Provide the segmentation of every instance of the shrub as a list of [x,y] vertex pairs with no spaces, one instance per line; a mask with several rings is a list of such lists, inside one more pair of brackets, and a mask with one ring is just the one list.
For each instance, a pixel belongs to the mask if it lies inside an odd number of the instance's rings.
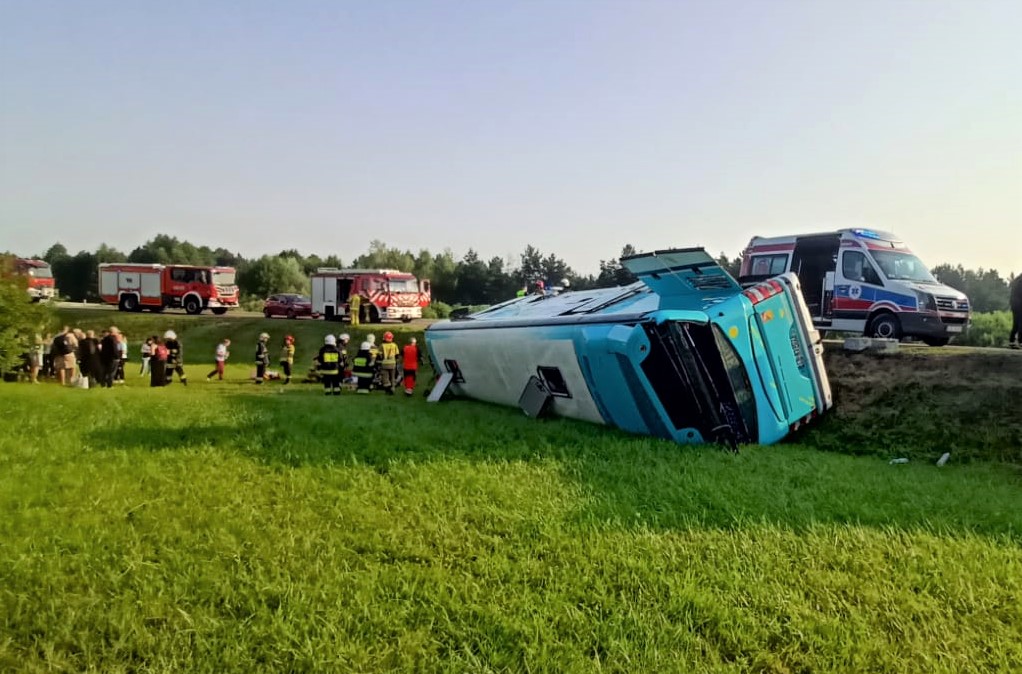
[[1001,347],[1007,346],[1008,337],[1011,327],[1012,317],[1009,311],[998,311],[994,312],[972,314],[971,324],[962,335],[955,338],[954,343],[958,345],[968,346]]
[[430,303],[430,306],[423,308],[422,314],[423,318],[429,318],[433,319],[440,318],[447,318],[449,315],[452,309],[451,305],[438,301]]

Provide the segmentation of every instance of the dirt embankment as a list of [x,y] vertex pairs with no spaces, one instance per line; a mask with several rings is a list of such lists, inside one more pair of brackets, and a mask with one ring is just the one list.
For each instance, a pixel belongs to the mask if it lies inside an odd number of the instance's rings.
[[825,357],[836,406],[818,427],[808,432],[803,440],[827,449],[849,453],[935,459],[947,450],[958,460],[986,459],[1022,465],[1022,352],[992,349],[904,347],[896,354],[847,354],[838,347],[828,349]]

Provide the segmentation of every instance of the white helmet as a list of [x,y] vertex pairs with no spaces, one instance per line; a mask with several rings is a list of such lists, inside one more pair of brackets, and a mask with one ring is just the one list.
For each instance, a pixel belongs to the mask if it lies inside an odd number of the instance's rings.
[[341,342],[346,343],[350,341],[350,337],[347,333],[343,333],[339,335],[339,338]]
[[172,330],[167,330],[164,335],[165,340],[166,339],[175,340],[177,337],[176,333]]
[[360,346],[360,350],[366,351],[371,349],[372,345],[369,341],[364,341]]
[[264,332],[259,335],[258,339],[261,341],[267,341],[270,339],[270,335]]
[[336,344],[336,339],[333,334],[329,334],[325,336],[324,341],[326,345],[330,345],[332,346]]
[[366,339],[368,343],[373,344],[375,344],[376,338],[375,334],[369,334]]

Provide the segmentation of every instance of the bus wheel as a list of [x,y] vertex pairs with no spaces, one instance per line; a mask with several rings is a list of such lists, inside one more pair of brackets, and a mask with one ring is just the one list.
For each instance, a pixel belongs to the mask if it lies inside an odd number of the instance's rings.
[[202,306],[198,299],[194,296],[189,296],[185,301],[183,306],[187,314],[198,315],[202,310]]
[[899,339],[901,335],[900,323],[897,317],[889,313],[885,313],[879,315],[874,318],[870,325],[869,335],[874,338],[893,339]]
[[944,337],[942,338],[924,338],[923,341],[928,345],[934,347],[939,347],[946,346],[949,342],[949,338]]

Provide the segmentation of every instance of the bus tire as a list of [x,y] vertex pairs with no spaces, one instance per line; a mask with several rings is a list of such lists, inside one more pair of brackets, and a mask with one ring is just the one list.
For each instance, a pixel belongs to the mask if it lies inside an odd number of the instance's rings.
[[870,322],[868,332],[868,336],[875,338],[892,339],[900,339],[902,334],[900,322],[894,314],[888,312],[884,312],[875,316]]
[[183,306],[187,314],[194,315],[201,313],[202,309],[202,305],[198,298],[194,296],[189,296],[184,300]]

